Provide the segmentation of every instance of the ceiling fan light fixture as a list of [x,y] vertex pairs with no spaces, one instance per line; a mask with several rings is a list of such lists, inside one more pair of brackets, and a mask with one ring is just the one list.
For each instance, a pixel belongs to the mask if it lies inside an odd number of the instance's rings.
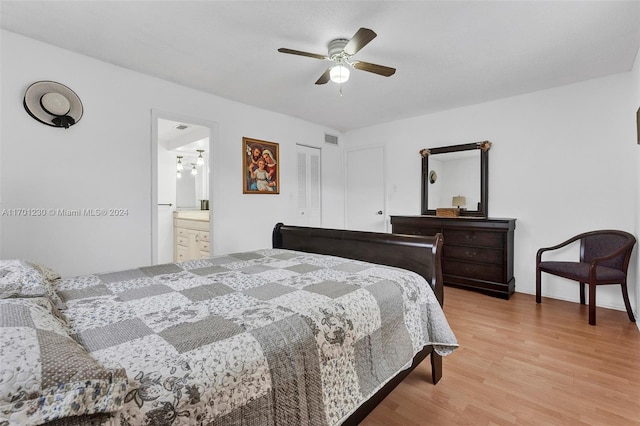
[[349,80],[350,72],[348,68],[341,64],[339,64],[332,67],[330,71],[330,78],[332,82],[339,83],[344,83]]
[[329,60],[334,64],[327,68],[314,84],[319,85],[324,85],[330,80],[339,84],[349,81],[350,68],[351,68],[387,77],[391,76],[396,72],[395,68],[375,64],[358,60],[351,60],[352,56],[359,52],[362,48],[369,44],[377,35],[373,30],[366,28],[360,28],[351,39],[339,38],[331,40],[328,45],[328,55],[323,55],[296,50],[285,48],[279,48],[278,51],[282,53],[308,57],[323,60]]

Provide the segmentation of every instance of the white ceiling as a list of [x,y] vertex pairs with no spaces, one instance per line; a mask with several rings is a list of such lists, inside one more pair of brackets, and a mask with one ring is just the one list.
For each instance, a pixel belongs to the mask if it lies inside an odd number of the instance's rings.
[[[640,1],[383,1],[82,1],[0,1],[1,28],[121,66],[233,100],[311,121],[341,131],[549,88],[630,70],[640,44]],[[329,65],[321,60],[279,53],[280,46],[325,55],[328,41],[339,37],[350,38],[361,26],[373,29],[379,35],[353,58],[397,68],[396,74],[387,78],[354,69],[340,96],[338,85],[331,82],[325,85],[313,84]]]
[[[209,150],[209,128],[189,123],[175,121],[163,119],[158,119],[157,125],[158,143],[166,148],[165,149],[191,153],[197,156],[196,149]],[[178,128],[178,126],[186,126],[186,128]]]

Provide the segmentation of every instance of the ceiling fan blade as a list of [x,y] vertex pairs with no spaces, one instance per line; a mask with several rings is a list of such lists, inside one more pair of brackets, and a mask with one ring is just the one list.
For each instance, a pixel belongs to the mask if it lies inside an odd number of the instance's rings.
[[309,57],[323,60],[328,58],[324,55],[317,54],[306,52],[290,49],[284,48],[280,48],[279,47],[278,52],[296,55]]
[[350,40],[344,48],[344,52],[349,55],[353,55],[367,45],[370,41],[374,39],[377,35],[373,30],[366,28],[360,28]]
[[315,83],[317,85],[325,84],[329,81],[330,77],[330,72],[331,68],[328,68],[320,77]]
[[359,61],[353,64],[354,68],[365,71],[388,77],[392,75],[396,72],[395,68],[388,67],[371,63]]

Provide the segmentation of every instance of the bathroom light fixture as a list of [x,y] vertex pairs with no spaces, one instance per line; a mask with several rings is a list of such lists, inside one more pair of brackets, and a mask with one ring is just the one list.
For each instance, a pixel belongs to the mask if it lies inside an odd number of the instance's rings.
[[192,165],[191,174],[195,176],[196,175],[198,174],[196,167],[196,166],[197,165],[192,163]]
[[179,171],[183,170],[183,165],[181,161],[181,159],[184,157],[182,156],[177,156],[177,170]]
[[182,178],[182,174],[180,170],[178,170],[177,173],[177,179],[181,179]]
[[201,149],[198,149],[195,151],[199,152],[199,155],[197,159],[196,163],[198,166],[202,166],[204,163],[204,159],[202,153],[205,151]]

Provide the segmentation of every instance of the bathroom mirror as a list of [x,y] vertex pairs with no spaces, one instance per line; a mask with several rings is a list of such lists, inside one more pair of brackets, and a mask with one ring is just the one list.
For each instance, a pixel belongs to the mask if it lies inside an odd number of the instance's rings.
[[420,151],[422,158],[422,192],[421,215],[436,215],[436,208],[443,208],[460,207],[460,216],[488,217],[488,152],[491,146],[491,141],[424,149]]
[[202,205],[201,200],[208,200],[208,188],[208,164],[206,159],[202,160],[202,164],[198,164],[198,154],[189,152],[187,148],[180,151],[174,151],[182,157],[180,160],[183,165],[183,169],[179,175],[176,175],[176,209],[181,210],[201,209]]

